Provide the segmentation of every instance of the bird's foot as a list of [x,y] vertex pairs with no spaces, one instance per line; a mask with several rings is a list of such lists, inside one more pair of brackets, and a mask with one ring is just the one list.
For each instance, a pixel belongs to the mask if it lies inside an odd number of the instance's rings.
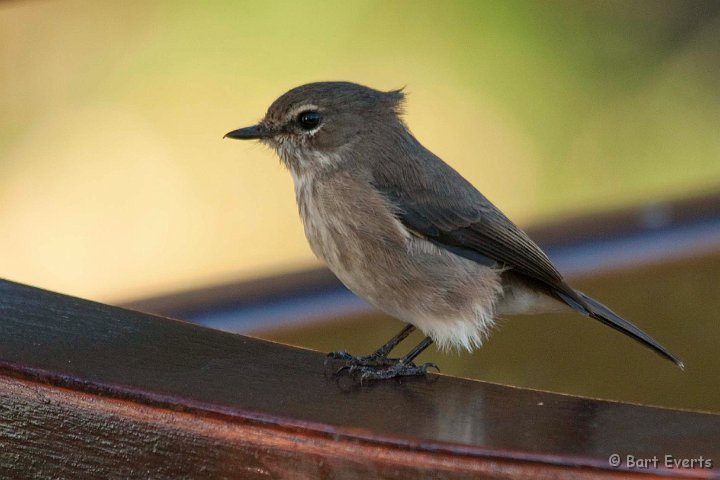
[[339,360],[344,362],[347,364],[339,369],[337,373],[339,373],[345,370],[352,370],[358,367],[388,367],[396,364],[402,360],[399,358],[391,358],[375,353],[365,356],[353,356],[347,352],[341,351],[339,352],[332,352],[327,354],[328,360]]
[[400,360],[392,365],[384,367],[364,366],[351,366],[347,369],[349,373],[358,375],[361,383],[368,380],[381,380],[404,376],[416,376],[425,375],[430,367],[439,372],[439,367],[433,363],[426,363],[421,365],[417,365],[412,362],[408,362]]

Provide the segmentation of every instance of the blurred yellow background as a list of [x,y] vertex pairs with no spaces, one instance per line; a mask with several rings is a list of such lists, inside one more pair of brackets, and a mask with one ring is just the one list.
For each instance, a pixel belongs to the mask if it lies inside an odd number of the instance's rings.
[[650,1],[334,2],[21,1],[0,3],[0,277],[107,302],[317,265],[303,237],[290,179],[271,151],[257,145],[221,139],[226,132],[256,122],[275,98],[296,85],[318,80],[350,80],[381,89],[408,87],[407,121],[417,138],[463,174],[521,225],[573,212],[601,209],[718,188],[720,181],[720,2]]

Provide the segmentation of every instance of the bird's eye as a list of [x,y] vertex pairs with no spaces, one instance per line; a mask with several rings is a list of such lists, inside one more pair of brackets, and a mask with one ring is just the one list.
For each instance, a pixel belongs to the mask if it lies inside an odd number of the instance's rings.
[[297,121],[301,128],[305,130],[312,130],[316,128],[321,122],[321,114],[317,111],[312,110],[300,113],[297,118]]

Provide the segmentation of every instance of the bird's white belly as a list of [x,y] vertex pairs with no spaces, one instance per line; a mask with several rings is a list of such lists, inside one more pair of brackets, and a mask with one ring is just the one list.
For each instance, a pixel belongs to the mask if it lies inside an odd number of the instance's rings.
[[311,189],[308,183],[298,191],[298,203],[307,238],[314,253],[323,260],[341,281],[352,291],[386,313],[413,324],[435,341],[440,348],[463,348],[469,350],[479,347],[493,322],[494,305],[502,290],[499,275],[496,270],[457,256],[411,234],[386,208],[381,210],[377,205],[368,212],[368,205],[359,205],[346,197],[330,199]]

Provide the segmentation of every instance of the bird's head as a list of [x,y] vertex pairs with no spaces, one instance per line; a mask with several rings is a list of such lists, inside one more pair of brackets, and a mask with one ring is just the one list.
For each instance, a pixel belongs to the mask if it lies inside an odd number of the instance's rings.
[[258,124],[229,132],[226,137],[245,140],[258,140],[274,148],[283,162],[293,173],[300,173],[308,169],[331,168],[343,162],[343,153],[357,144],[361,151],[368,147],[368,143],[380,143],[398,127],[405,130],[399,117],[405,95],[399,90],[385,92],[348,82],[319,82],[299,86],[287,92],[272,103],[265,116]]

